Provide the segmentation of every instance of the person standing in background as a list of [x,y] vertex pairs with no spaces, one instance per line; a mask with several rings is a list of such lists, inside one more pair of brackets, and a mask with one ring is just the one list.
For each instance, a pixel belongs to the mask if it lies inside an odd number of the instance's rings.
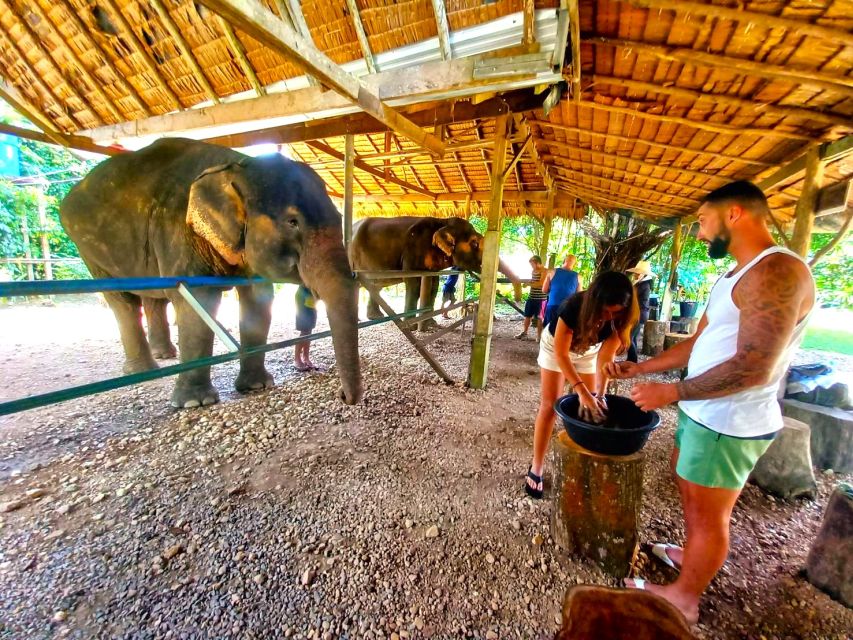
[[[459,277],[458,273],[447,276],[442,289],[442,301],[441,308],[443,309],[454,304],[456,300],[455,295],[456,288]],[[441,316],[446,319],[449,318],[448,311],[444,310]]]
[[548,326],[555,316],[560,304],[576,292],[582,290],[582,286],[579,275],[574,269],[577,262],[577,256],[569,254],[565,257],[562,266],[548,272],[542,290],[548,294],[545,310],[544,325]]
[[627,270],[633,280],[637,299],[640,310],[640,316],[638,324],[634,328],[631,335],[631,345],[628,351],[627,360],[631,362],[638,362],[638,339],[649,317],[651,292],[654,276],[649,261],[642,260],[634,267]]
[[532,270],[532,282],[530,286],[530,292],[524,308],[524,322],[522,331],[515,336],[516,339],[525,339],[532,320],[537,332],[537,342],[540,340],[542,332],[542,318],[543,306],[548,297],[542,290],[547,272],[542,262],[541,258],[537,255],[533,255],[529,260]]
[[[295,296],[296,308],[296,328],[300,336],[307,336],[312,333],[317,321],[316,302],[311,290],[303,285],[299,285]],[[296,344],[294,354],[295,368],[299,371],[309,371],[317,369],[309,357],[310,341],[304,341]]]

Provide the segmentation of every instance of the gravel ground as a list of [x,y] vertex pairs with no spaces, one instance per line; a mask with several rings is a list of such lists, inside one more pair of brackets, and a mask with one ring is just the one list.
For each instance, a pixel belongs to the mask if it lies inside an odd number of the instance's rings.
[[[484,392],[441,384],[397,330],[385,325],[362,332],[361,345],[366,391],[363,405],[348,408],[334,400],[337,384],[330,341],[314,342],[311,354],[327,373],[296,374],[289,350],[267,357],[278,386],[246,397],[230,391],[236,366],[217,367],[214,380],[224,399],[220,405],[187,412],[168,407],[169,379],[2,418],[0,510],[19,507],[0,516],[0,637],[234,638],[549,638],[556,631],[561,599],[567,587],[576,583],[615,584],[592,565],[564,556],[549,537],[550,503],[527,500],[520,487],[529,456],[538,387],[535,342],[512,340],[519,324],[504,316],[496,324],[489,389]],[[734,512],[731,557],[703,601],[697,634],[702,638],[849,638],[853,613],[808,584],[800,573],[832,488],[845,476],[820,474],[818,500],[781,503],[748,485]],[[119,374],[121,352],[100,306],[60,304],[60,308],[0,309],[0,333],[16,338],[0,345],[5,399]],[[669,408],[648,446],[641,540],[683,540],[677,492],[668,471],[675,415]],[[430,346],[451,375],[465,379],[469,336],[456,333]],[[637,572],[655,581],[674,577],[642,553]],[[24,333],[20,327],[56,326],[60,310],[65,330],[47,340]],[[274,340],[291,336],[290,312],[277,314]],[[76,331],[67,330],[78,313],[95,318]]]

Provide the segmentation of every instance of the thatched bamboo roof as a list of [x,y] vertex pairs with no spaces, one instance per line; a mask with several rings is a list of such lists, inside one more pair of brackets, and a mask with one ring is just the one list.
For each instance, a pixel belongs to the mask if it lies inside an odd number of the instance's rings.
[[[505,213],[580,217],[585,202],[599,209],[629,209],[660,220],[691,215],[703,194],[731,179],[752,179],[767,187],[779,221],[790,220],[802,187],[804,165],[788,165],[818,143],[827,159],[825,184],[853,176],[850,148],[853,119],[853,7],[851,0],[677,2],[673,0],[401,0],[264,0],[260,3],[307,48],[330,92],[311,80],[284,49],[243,19],[238,7],[258,0],[0,0],[0,93],[53,139],[80,146],[149,140],[159,135],[188,135],[238,147],[260,142],[287,143],[293,156],[315,165],[334,196],[344,192],[344,133],[354,134],[356,213],[363,215],[448,215],[481,211],[488,201],[494,116],[514,113],[509,156],[523,153],[506,181]],[[448,149],[439,160],[424,147]]]

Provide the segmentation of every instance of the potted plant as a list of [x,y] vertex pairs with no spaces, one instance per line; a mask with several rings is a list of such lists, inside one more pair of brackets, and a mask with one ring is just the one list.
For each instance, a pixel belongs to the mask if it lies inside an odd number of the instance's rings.
[[680,316],[684,319],[696,317],[695,316],[700,307],[706,300],[710,292],[710,284],[705,273],[701,272],[697,273],[691,273],[689,272],[682,275],[679,279],[679,283],[677,299],[680,309]]

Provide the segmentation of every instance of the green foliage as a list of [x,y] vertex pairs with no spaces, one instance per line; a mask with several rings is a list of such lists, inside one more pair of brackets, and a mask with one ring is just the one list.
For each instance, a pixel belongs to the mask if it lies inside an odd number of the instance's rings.
[[[730,257],[715,261],[708,257],[707,244],[686,233],[683,237],[682,255],[677,268],[676,300],[705,302],[715,281],[734,265]],[[652,268],[657,276],[654,287],[654,293],[661,299],[670,269],[670,256],[673,240],[670,236],[652,255],[646,258],[652,263]]]
[[[817,287],[819,300],[822,306],[840,307],[849,309],[853,309],[853,237],[848,233],[845,239],[833,248],[812,270]],[[813,255],[829,243],[836,234],[828,233],[813,234],[810,255]]]

